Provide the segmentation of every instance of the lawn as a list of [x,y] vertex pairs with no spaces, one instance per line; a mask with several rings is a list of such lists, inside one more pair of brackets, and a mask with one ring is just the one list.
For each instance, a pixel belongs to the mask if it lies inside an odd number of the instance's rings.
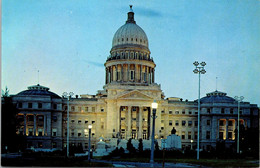
[[2,158],[1,161],[1,165],[11,167],[9,166],[22,167],[65,167],[113,167],[113,165],[112,164],[102,163],[98,163],[92,162],[88,163],[87,161],[83,159],[73,158],[68,159],[59,157],[44,157],[40,158]]
[[[199,165],[201,165],[209,167],[259,167],[259,164],[250,162],[253,160],[237,159],[202,159],[198,160],[194,159],[166,159],[165,162],[182,163],[189,163]],[[160,162],[163,160],[156,160]]]
[[[251,162],[254,160],[236,159],[202,159],[198,160],[194,159],[175,159],[167,158],[166,157],[165,162],[178,163],[188,163],[197,165],[201,165],[209,167],[258,167],[260,166],[256,163]],[[131,157],[133,158],[127,157],[129,158],[114,158],[109,160],[117,161],[121,161],[140,162],[144,162],[148,163],[150,159],[146,157],[141,157],[135,158],[137,157]],[[158,162],[160,163],[164,160],[160,159],[156,159],[155,157],[155,162]]]

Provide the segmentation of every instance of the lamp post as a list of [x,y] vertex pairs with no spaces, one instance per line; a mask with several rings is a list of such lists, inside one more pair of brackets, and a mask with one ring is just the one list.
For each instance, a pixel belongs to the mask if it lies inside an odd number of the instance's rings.
[[67,157],[69,157],[69,102],[70,98],[75,94],[73,92],[67,93],[68,92],[64,92],[63,95],[63,97],[67,98]]
[[243,96],[238,97],[238,96],[233,97],[235,98],[235,99],[238,103],[238,116],[237,131],[237,153],[240,153],[239,148],[239,128],[240,122],[239,124],[240,116],[240,101],[241,103],[244,98]]
[[150,162],[152,165],[153,168],[154,158],[154,141],[155,127],[156,110],[158,106],[158,102],[157,104],[155,100],[154,101],[152,104],[152,113],[153,111],[152,120],[153,118],[152,122],[153,121],[152,125],[153,123],[152,128],[152,132],[151,139],[152,137],[151,141],[152,139],[151,146],[151,153]]
[[191,139],[191,150],[193,150],[193,139]]
[[196,68],[192,71],[196,74],[199,74],[199,83],[198,98],[198,130],[197,145],[197,160],[199,160],[199,150],[200,134],[200,74],[205,74],[206,72],[204,68],[204,66],[207,64],[204,62],[198,63],[198,61],[196,61],[193,63],[195,67]]
[[91,131],[92,125],[88,125],[89,131],[89,138],[88,151],[88,162],[92,161],[91,160],[90,156],[91,154],[90,149],[91,151]]

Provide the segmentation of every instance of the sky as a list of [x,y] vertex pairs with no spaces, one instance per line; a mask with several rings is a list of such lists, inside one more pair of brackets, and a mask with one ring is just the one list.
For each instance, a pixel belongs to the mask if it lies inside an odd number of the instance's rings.
[[162,1],[148,0],[117,0],[111,1],[101,0],[2,0],[2,30],[1,83],[2,90],[7,86],[11,94],[16,94],[39,82],[43,86],[49,87],[51,91],[60,95],[64,92],[74,92],[74,94],[96,94],[98,90],[102,90],[105,83],[105,69],[104,64],[110,53],[113,37],[118,28],[124,24],[127,19],[127,12],[129,12],[129,4],[133,5],[136,23],[145,31],[148,37],[151,54],[156,64],[155,75],[155,82],[159,84],[166,97],[179,97],[184,99],[193,100],[198,99],[198,75],[193,73],[194,68],[193,61],[206,62],[205,68],[207,72],[201,76],[201,98],[208,93],[216,90],[226,92],[229,97],[244,96],[244,101],[260,105],[260,0],[254,0],[168,0]]

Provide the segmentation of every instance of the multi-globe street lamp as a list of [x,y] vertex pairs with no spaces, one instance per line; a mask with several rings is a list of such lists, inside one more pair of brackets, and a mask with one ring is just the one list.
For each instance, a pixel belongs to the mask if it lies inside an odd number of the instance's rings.
[[237,129],[237,153],[240,153],[239,148],[239,129],[240,121],[239,123],[240,117],[240,101],[241,103],[244,98],[243,96],[238,97],[238,96],[233,97],[235,98],[235,99],[238,103],[238,114]]
[[63,97],[67,98],[67,157],[69,157],[69,104],[70,98],[75,94],[73,92],[67,93],[68,92],[64,92],[63,95]]
[[199,83],[198,98],[198,130],[197,145],[197,160],[199,160],[199,151],[200,147],[199,149],[200,137],[200,76],[201,74],[205,74],[206,72],[204,68],[204,66],[207,64],[204,62],[198,63],[198,61],[196,61],[193,63],[195,67],[196,68],[192,71],[196,74],[199,74]]
[[153,124],[152,122],[153,126],[152,124],[152,129],[151,142],[152,140],[151,145],[151,153],[150,162],[152,165],[153,168],[154,160],[154,145],[155,129],[155,122],[156,114],[156,110],[158,106],[158,102],[157,104],[155,100],[154,101],[152,104],[152,111],[153,113],[152,118]]
[[91,133],[92,125],[90,125],[92,124],[88,125],[89,131],[89,140],[88,144],[89,142],[88,147],[88,161],[89,163],[91,159],[90,154],[91,156],[91,150],[90,152],[91,148]]

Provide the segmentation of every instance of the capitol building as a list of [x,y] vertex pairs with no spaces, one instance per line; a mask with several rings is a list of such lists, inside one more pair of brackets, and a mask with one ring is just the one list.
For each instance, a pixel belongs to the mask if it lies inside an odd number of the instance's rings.
[[[98,91],[96,95],[76,95],[71,98],[69,102],[69,121],[67,121],[68,99],[51,92],[49,88],[38,84],[33,86],[29,86],[27,90],[22,91],[16,95],[12,95],[13,100],[19,110],[19,127],[16,133],[26,135],[28,148],[42,149],[61,150],[67,146],[67,122],[69,122],[69,144],[82,147],[85,152],[88,148],[88,125],[92,125],[92,145],[93,149],[101,137],[105,142],[109,142],[111,138],[126,139],[142,139],[151,140],[152,125],[152,112],[151,105],[155,100],[158,104],[155,122],[155,139],[166,139],[174,126],[177,135],[181,137],[182,149],[191,148],[195,149],[198,135],[198,100],[190,101],[180,98],[172,97],[166,98],[161,88],[160,84],[157,84],[155,74],[156,64],[151,56],[149,48],[149,41],[145,31],[135,22],[134,13],[131,7],[128,13],[126,22],[116,32],[112,40],[112,47],[104,65],[105,67],[105,83],[103,89]],[[200,133],[200,147],[204,150],[209,150],[216,147],[217,140],[225,140],[226,144],[230,146],[235,143],[235,131],[239,122],[246,129],[252,127],[258,127],[259,119],[259,109],[257,105],[246,102],[241,102],[240,107],[240,119],[238,122],[238,102],[226,93],[216,90],[208,93],[201,98]]]

